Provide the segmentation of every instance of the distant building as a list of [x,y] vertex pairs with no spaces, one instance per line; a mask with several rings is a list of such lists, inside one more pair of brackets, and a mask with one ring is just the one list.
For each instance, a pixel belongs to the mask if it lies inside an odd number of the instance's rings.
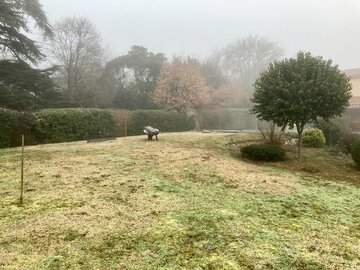
[[360,109],[360,68],[356,68],[358,69],[351,69],[342,71],[350,78],[350,82],[352,86],[352,97],[349,101],[350,105],[351,108],[355,108],[359,107]]
[[355,69],[343,70],[344,73],[350,78],[350,82],[352,86],[352,96],[349,101],[350,104],[344,115],[346,119],[353,131],[360,132],[360,67]]

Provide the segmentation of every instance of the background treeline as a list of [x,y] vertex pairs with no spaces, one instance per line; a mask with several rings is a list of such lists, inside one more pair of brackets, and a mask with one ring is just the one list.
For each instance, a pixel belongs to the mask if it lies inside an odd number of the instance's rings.
[[[2,8],[0,12],[0,22],[3,26],[0,30],[0,36],[4,38],[0,45],[0,106],[1,110],[0,143],[1,147],[19,145],[21,134],[25,134],[27,144],[35,143],[58,142],[110,136],[114,134],[118,136],[141,134],[144,125],[152,125],[163,131],[180,131],[194,129],[254,129],[255,118],[248,114],[255,79],[268,64],[282,56],[283,51],[276,43],[260,37],[250,36],[238,40],[215,52],[207,58],[202,60],[188,56],[176,56],[169,60],[162,52],[153,52],[142,46],[133,45],[126,54],[115,56],[104,45],[100,34],[92,23],[85,17],[66,17],[50,25],[38,0],[0,1]],[[31,39],[32,30],[30,20],[34,22],[44,37],[43,41]],[[105,109],[107,111],[97,110],[92,108]]]
[[[175,56],[169,59],[162,52],[153,52],[143,46],[133,45],[126,54],[115,55],[105,46],[95,25],[85,17],[66,17],[52,24],[48,22],[46,15],[37,0],[28,0],[8,1],[0,0],[1,7],[0,12],[0,36],[4,39],[0,44],[0,93],[1,123],[0,129],[2,146],[18,145],[21,133],[26,135],[28,143],[40,143],[79,140],[116,135],[120,136],[141,134],[144,125],[152,125],[163,131],[180,131],[194,129],[256,129],[256,120],[249,112],[256,78],[273,62],[283,57],[283,50],[277,43],[258,36],[249,36],[243,37],[219,49],[204,59],[187,56]],[[30,39],[32,22],[42,31],[43,41]]]
[[[0,45],[0,107],[21,111],[33,111],[45,108],[115,108],[135,110],[140,109],[163,109],[172,110],[196,117],[200,109],[205,107],[218,108],[245,108],[249,107],[255,79],[268,64],[282,56],[284,51],[276,43],[257,36],[244,37],[230,44],[201,60],[194,57],[178,56],[168,59],[162,52],[153,52],[143,46],[133,45],[126,54],[114,56],[104,44],[101,37],[94,24],[85,17],[66,17],[52,24],[49,23],[45,14],[37,0],[1,1],[2,8],[0,12],[0,23],[5,24],[0,30],[0,36],[4,38]],[[42,33],[44,41],[30,39],[33,27],[29,27],[33,20]]]

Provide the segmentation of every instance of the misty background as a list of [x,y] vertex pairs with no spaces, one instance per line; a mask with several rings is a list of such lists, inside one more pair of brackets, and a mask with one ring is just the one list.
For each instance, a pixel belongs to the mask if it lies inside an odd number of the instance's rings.
[[[341,70],[360,67],[359,56],[360,38],[357,34],[360,5],[359,1],[311,0],[293,1],[275,0],[241,1],[227,0],[223,1],[137,0],[76,0],[72,1],[54,0],[19,0],[21,5],[3,0],[2,14],[4,26],[0,34],[5,38],[2,47],[0,76],[4,83],[0,90],[0,107],[20,111],[35,111],[47,108],[98,108],[134,111],[139,110],[154,110],[173,111],[195,119],[198,128],[219,129],[254,129],[255,117],[250,112],[256,79],[274,62],[284,58],[295,57],[299,51],[309,52],[313,55],[333,60]],[[228,119],[236,119],[235,123]]]
[[141,45],[155,52],[163,52],[169,58],[175,55],[191,55],[200,58],[205,58],[214,51],[236,40],[249,35],[258,35],[279,43],[284,50],[284,57],[292,57],[300,50],[311,51],[313,55],[320,55],[326,58],[331,58],[342,69],[355,68],[359,67],[360,51],[360,37],[357,33],[360,22],[360,2],[356,0],[259,0],[255,1],[247,0],[240,1],[232,0],[215,1],[203,0],[188,1],[180,0],[108,0],[104,1],[96,0],[76,0],[72,1],[54,0],[40,0],[50,22],[53,23],[61,18],[73,15],[87,17],[96,27],[100,33],[104,43],[108,45],[112,56],[125,54],[133,44]]

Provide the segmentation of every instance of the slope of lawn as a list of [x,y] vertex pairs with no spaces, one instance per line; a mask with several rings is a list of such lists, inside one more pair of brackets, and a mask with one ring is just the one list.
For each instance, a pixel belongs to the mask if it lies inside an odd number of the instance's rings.
[[89,144],[81,142],[35,146],[26,148],[25,194],[23,207],[18,207],[17,200],[19,189],[19,148],[0,150],[0,269],[303,269],[315,270],[330,269],[360,269],[360,190],[358,185],[339,181],[330,181],[319,178],[313,178],[307,174],[263,165],[257,165],[233,158],[227,150],[229,140],[248,142],[257,139],[252,135],[241,134],[235,135],[185,133],[160,134],[159,141],[147,141],[145,137],[129,137],[107,142]]

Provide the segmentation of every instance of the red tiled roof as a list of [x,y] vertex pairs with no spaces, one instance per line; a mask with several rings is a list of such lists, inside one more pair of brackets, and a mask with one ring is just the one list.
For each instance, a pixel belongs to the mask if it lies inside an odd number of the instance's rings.
[[360,78],[360,68],[355,68],[357,69],[350,69],[341,71],[344,72],[348,77],[353,78]]
[[354,96],[349,99],[350,106],[360,106],[360,96]]

